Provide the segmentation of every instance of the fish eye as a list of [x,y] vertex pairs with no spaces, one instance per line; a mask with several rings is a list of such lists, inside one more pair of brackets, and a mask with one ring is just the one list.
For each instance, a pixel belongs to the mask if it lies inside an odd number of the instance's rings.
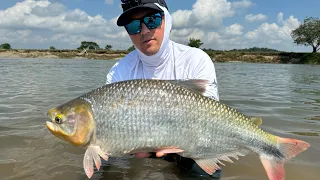
[[58,124],[62,124],[62,120],[61,117],[56,116],[55,118],[55,122]]

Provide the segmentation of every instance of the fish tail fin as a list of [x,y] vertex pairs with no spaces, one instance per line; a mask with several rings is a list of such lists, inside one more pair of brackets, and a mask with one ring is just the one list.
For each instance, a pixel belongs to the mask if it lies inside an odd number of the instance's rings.
[[294,157],[296,156],[310,147],[310,144],[306,142],[299,140],[295,139],[285,138],[278,137],[277,136],[278,140],[280,146],[279,149],[281,153],[285,156],[285,160],[289,160]]
[[263,165],[270,180],[280,180],[284,179],[285,173],[284,169],[284,165],[285,161],[289,160],[307,149],[310,145],[306,142],[300,140],[294,139],[277,137],[278,143],[279,143],[279,147],[278,149],[282,157],[279,157],[279,155],[272,156],[268,155],[262,155],[261,154],[260,159]]

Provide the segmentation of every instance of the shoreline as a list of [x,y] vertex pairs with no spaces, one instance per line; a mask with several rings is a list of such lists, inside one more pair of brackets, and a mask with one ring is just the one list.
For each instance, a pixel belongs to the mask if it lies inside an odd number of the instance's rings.
[[[215,62],[220,62],[255,63],[261,63],[284,64],[320,64],[320,53],[309,53],[287,52],[251,52],[229,51],[212,51],[204,50],[211,58]],[[52,50],[20,49],[2,50],[0,52],[0,58],[30,58],[53,59],[80,59],[111,60],[115,60],[120,59],[130,52],[129,51],[123,50],[90,50],[86,51],[74,50]]]
[[0,58],[31,58],[52,59],[93,59],[108,60],[112,60],[119,59],[125,56],[127,52],[119,51],[110,51],[106,52],[98,51],[88,51],[85,53],[82,52],[77,50],[19,50],[13,49],[15,50],[0,50]]

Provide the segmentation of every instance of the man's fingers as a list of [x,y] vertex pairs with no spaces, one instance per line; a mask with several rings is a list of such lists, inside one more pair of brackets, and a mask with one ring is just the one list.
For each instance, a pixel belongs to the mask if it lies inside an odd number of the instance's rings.
[[165,155],[165,153],[161,152],[157,152],[156,155],[157,157],[161,157]]
[[[137,153],[136,152],[135,157],[140,158],[147,158],[151,156],[151,153]],[[165,153],[161,152],[156,152],[156,157],[161,157],[167,155]]]
[[137,153],[134,155],[138,158],[147,158],[151,156],[151,153]]

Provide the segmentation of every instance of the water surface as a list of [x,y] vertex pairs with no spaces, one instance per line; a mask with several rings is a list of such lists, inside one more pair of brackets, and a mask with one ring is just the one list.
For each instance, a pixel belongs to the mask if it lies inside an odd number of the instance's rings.
[[[84,150],[64,142],[56,138],[45,128],[46,114],[48,109],[65,102],[104,84],[106,75],[108,71],[116,61],[90,60],[69,60],[31,59],[0,59],[0,179],[20,180],[25,179],[87,179],[83,171],[82,162]],[[320,66],[308,65],[251,64],[247,63],[215,63],[218,79],[220,100],[248,115],[262,117],[263,121],[262,128],[276,135],[304,140],[312,144],[309,149],[292,160],[285,164],[286,179],[295,180],[311,180],[318,179],[320,175],[320,138]],[[181,173],[174,164],[158,159],[112,159],[104,164],[103,169],[93,175],[93,179],[123,179],[127,180],[146,179],[194,179]],[[250,154],[231,164],[227,162],[221,179],[267,179],[266,174],[258,157],[254,154]]]

